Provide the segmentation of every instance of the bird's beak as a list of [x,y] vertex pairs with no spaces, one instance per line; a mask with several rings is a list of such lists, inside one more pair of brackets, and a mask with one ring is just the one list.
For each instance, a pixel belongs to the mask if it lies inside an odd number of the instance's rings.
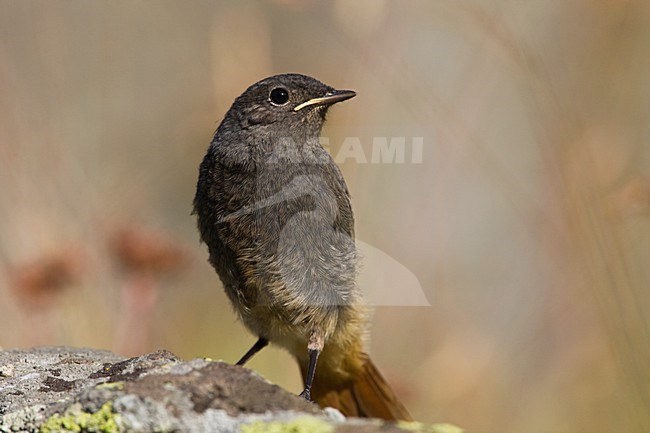
[[327,93],[321,97],[314,98],[300,104],[294,108],[294,111],[298,111],[306,107],[311,106],[329,105],[349,99],[356,96],[356,92],[349,90],[334,90]]

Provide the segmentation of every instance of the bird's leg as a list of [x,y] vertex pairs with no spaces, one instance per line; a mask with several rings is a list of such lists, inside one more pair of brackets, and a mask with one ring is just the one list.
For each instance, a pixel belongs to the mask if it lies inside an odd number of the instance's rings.
[[318,357],[324,345],[322,336],[317,332],[312,332],[308,344],[309,362],[307,374],[305,378],[305,388],[299,395],[303,397],[307,400],[311,402],[311,389],[314,377]]
[[311,396],[310,392],[315,372],[316,365],[318,356],[320,351],[313,349],[309,349],[309,361],[308,374],[306,378],[305,388],[300,394],[300,396],[305,398],[306,400],[311,401]]
[[263,337],[260,337],[257,341],[235,365],[242,366],[251,358],[262,349],[268,345],[269,341]]

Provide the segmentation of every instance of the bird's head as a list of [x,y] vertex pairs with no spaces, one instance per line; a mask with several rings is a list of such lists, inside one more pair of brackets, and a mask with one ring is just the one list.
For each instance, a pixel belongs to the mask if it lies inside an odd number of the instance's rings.
[[226,117],[236,121],[243,129],[265,129],[272,125],[275,131],[288,133],[299,130],[308,135],[317,135],[320,131],[324,122],[327,110],[332,104],[352,98],[357,94],[350,90],[337,90],[311,77],[298,74],[283,74],[266,78],[254,84],[235,100]]

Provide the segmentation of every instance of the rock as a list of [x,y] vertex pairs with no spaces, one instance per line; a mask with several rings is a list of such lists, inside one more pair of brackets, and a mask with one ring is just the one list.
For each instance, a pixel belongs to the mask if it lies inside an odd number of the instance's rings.
[[334,409],[322,410],[315,405],[268,382],[250,370],[221,362],[199,359],[184,361],[167,351],[159,351],[138,357],[126,359],[107,351],[64,347],[46,347],[24,350],[0,351],[0,432],[234,432],[250,433],[265,432],[378,432],[419,431],[437,433],[459,433],[459,429],[452,426],[411,423],[386,424],[376,420],[347,419]]

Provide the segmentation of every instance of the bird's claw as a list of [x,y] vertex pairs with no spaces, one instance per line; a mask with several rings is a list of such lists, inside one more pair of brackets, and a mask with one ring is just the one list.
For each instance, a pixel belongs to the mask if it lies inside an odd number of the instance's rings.
[[306,388],[298,395],[301,397],[305,398],[306,400],[311,402],[312,400],[311,401],[310,389]]

